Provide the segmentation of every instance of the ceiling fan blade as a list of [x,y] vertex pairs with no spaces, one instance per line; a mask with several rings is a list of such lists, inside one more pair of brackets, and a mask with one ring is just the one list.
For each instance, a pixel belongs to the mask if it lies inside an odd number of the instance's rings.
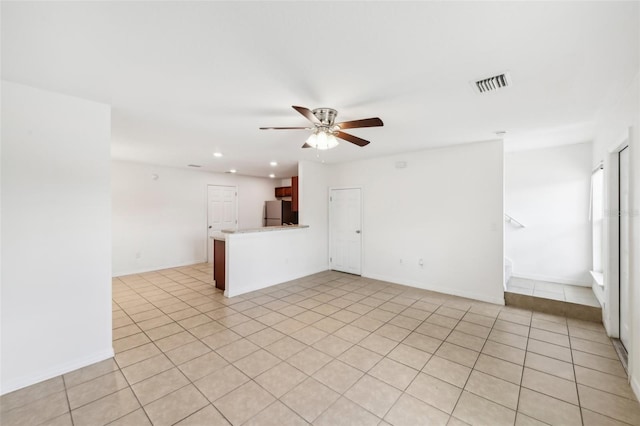
[[312,128],[306,127],[261,127],[258,129],[263,130],[284,130],[299,129],[303,129],[308,130]]
[[355,144],[361,147],[368,145],[370,142],[361,138],[355,136],[341,131],[337,131],[336,133],[335,131],[335,136],[342,139]]
[[292,106],[294,109],[304,116],[313,123],[316,124],[321,124],[320,120],[314,115],[312,111],[305,107],[297,106]]
[[377,117],[371,118],[337,123],[340,129],[361,128],[368,127],[378,127],[384,125],[381,119]]
[[301,147],[304,148],[312,148],[312,146],[307,143],[306,143]]

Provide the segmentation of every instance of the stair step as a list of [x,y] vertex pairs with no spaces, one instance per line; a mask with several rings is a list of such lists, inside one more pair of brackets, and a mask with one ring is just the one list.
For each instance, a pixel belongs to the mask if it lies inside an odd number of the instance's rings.
[[601,323],[602,321],[602,308],[574,303],[563,301],[549,299],[505,291],[505,305],[525,309],[532,310],[545,313]]

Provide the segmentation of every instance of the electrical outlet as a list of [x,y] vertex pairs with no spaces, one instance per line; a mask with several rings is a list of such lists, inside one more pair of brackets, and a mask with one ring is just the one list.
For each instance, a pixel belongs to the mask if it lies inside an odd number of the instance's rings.
[[138,251],[136,254],[136,259],[140,259],[142,255],[141,252],[142,251]]
[[421,257],[418,261],[419,266],[423,267],[424,265],[424,261]]
[[400,265],[401,264],[403,264],[403,260],[401,257],[399,260]]

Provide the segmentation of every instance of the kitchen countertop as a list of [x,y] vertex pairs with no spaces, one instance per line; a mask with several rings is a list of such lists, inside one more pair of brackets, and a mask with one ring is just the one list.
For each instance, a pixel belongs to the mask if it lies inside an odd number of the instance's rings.
[[256,228],[238,229],[237,230],[233,229],[222,230],[217,232],[210,236],[211,239],[221,241],[226,241],[227,234],[237,234],[252,233],[265,232],[278,231],[299,229],[308,228],[308,225],[284,225],[280,226],[273,226]]
[[273,226],[256,228],[238,229],[237,230],[231,229],[220,231],[224,234],[234,234],[247,233],[266,232],[288,230],[292,230],[297,229],[308,228],[308,225],[284,225],[280,226]]
[[291,229],[297,229],[308,228],[310,225],[283,225],[279,226],[264,226],[260,228],[233,229],[223,229],[222,232],[224,234],[248,234],[254,232],[260,232],[283,231],[287,231]]

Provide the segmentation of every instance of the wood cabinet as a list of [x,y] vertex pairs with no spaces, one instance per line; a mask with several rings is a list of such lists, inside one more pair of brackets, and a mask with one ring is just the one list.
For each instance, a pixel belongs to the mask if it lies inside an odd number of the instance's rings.
[[213,247],[214,251],[213,260],[214,274],[215,285],[217,289],[225,290],[225,241],[219,240],[214,240]]
[[279,187],[275,188],[275,197],[277,198],[290,197],[292,196],[292,187],[290,186],[288,187]]
[[294,212],[298,212],[298,176],[294,176],[293,178],[292,176],[292,187],[291,185],[292,193],[292,211]]

